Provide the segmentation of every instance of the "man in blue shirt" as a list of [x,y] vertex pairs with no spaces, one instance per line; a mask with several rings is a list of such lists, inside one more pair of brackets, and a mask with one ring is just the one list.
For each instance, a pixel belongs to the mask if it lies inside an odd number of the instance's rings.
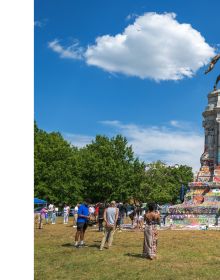
[[[88,220],[90,219],[89,212],[89,204],[91,204],[91,200],[89,199],[90,198],[86,199],[84,203],[80,205],[79,209],[78,210],[77,227],[77,229],[75,237],[75,247],[79,248],[80,247],[85,246],[84,241],[84,235],[88,225]],[[80,242],[79,244],[79,240],[80,238]]]

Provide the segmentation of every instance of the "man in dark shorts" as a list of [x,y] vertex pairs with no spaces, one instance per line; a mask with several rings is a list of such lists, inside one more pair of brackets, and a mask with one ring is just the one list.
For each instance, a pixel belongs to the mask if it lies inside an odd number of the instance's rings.
[[[81,204],[78,210],[77,226],[77,230],[75,236],[75,247],[79,248],[85,246],[84,242],[84,238],[85,232],[87,228],[88,224],[88,220],[90,219],[89,212],[89,205],[91,202],[90,198],[86,199],[84,203]],[[79,241],[80,238],[80,243]]]
[[99,230],[98,230],[99,232],[103,231],[103,225],[104,217],[105,205],[102,203],[100,203],[98,213],[98,218]]

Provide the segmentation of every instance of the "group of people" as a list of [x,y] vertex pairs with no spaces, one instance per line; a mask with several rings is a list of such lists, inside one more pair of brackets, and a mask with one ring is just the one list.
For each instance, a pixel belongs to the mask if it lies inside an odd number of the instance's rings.
[[[104,212],[107,207],[111,204],[107,203],[104,203],[100,202],[92,206],[91,203],[88,208],[90,218],[88,222],[89,225],[94,225],[98,224],[98,231],[103,231],[104,227],[103,226],[104,216]],[[121,230],[124,223],[124,219],[127,215],[127,210],[126,205],[125,205],[122,203],[117,203],[117,207],[119,210],[119,212],[117,222],[117,227]],[[78,215],[78,211],[80,204],[77,204],[73,210],[73,217],[74,215],[73,223],[73,227],[76,227]]]
[[[122,203],[116,203],[115,201],[111,201],[111,203],[97,203],[96,205],[92,205],[90,199],[86,199],[82,204],[77,204],[73,210],[73,227],[76,227],[75,240],[74,247],[79,248],[85,246],[84,239],[85,233],[88,226],[97,223],[98,225],[98,231],[104,231],[104,233],[99,250],[102,251],[104,247],[109,248],[112,246],[113,238],[115,232],[117,228],[121,231],[125,217],[129,216],[132,224],[132,228],[144,229],[143,257],[151,259],[156,258],[157,240],[158,235],[156,226],[160,224],[160,214],[155,203],[149,203],[147,213],[141,205],[128,207]],[[42,228],[44,218],[48,224],[50,220],[52,224],[56,224],[56,217],[59,209],[51,203],[48,207],[45,207],[41,210],[40,215],[39,228]],[[63,208],[63,223],[68,225],[70,211],[70,207],[66,203]]]
[[[98,224],[98,231],[103,231],[104,227],[103,226],[105,209],[106,209],[111,205],[108,203],[97,203],[95,207],[95,220]],[[124,219],[127,215],[127,210],[126,205],[125,205],[121,202],[117,204],[116,205],[116,206],[118,210],[118,214],[117,218],[116,225],[119,229],[120,232],[122,228],[122,226],[124,223]]]
[[[50,224],[56,224],[56,218],[58,215],[58,206],[57,208],[54,204],[50,203],[48,207],[43,207],[40,212],[39,215],[37,215],[39,227],[39,229],[42,229],[43,227],[43,223],[45,220],[46,224],[52,223]],[[70,208],[66,203],[63,208],[63,222],[64,224],[68,224],[69,216],[70,212]]]
[[[143,221],[145,223],[144,230],[143,255],[143,257],[147,258],[151,260],[156,259],[157,243],[158,237],[157,226],[160,222],[160,213],[156,209],[156,203],[148,203],[148,211],[144,214]],[[120,207],[117,207],[115,200],[110,203],[106,208],[101,204],[99,207],[98,213],[101,211],[103,214],[103,218],[99,218],[99,230],[102,228],[104,221],[104,234],[99,248],[101,252],[106,244],[106,248],[110,248],[112,245],[114,233],[115,233],[120,214]],[[75,236],[75,247],[78,248],[85,246],[84,240],[85,232],[87,228],[92,216],[89,210],[90,199],[86,199],[84,203],[82,203],[78,209],[77,230]]]
[[45,220],[46,224],[50,223],[54,224],[56,223],[56,216],[58,211],[57,207],[56,207],[52,204],[50,204],[47,208],[46,206],[41,209],[40,213],[36,215],[36,219],[38,219],[39,230],[43,228],[43,223]]
[[132,224],[132,227],[135,228],[139,229],[143,229],[144,223],[145,207],[142,207],[142,205],[135,205],[133,206],[132,207],[130,212],[129,210],[129,216],[131,220]]

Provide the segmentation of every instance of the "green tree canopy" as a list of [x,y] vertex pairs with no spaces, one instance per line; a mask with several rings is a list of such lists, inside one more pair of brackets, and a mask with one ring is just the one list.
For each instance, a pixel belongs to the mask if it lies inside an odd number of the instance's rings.
[[79,158],[79,153],[77,148],[71,146],[68,142],[64,140],[60,133],[47,133],[44,131],[39,129],[35,123],[35,139],[34,154],[35,160],[34,162],[35,176],[34,180],[35,184],[35,196],[45,199],[55,203],[63,202],[74,203],[82,199],[81,195],[82,191],[82,183],[78,158]]
[[178,200],[181,183],[187,186],[188,182],[192,181],[192,168],[182,165],[177,168],[166,166],[163,162],[159,161],[147,165],[135,157],[131,146],[129,146],[126,138],[120,135],[110,138],[106,136],[97,135],[94,141],[83,148],[79,149],[73,146],[65,140],[59,132],[48,133],[38,128],[35,122],[34,137],[35,141],[34,152],[35,161],[34,162],[35,171],[34,178],[35,187],[34,192],[35,196],[56,203],[65,203],[75,204],[81,201],[87,197],[91,198],[94,202],[115,200],[120,201],[140,201],[144,202],[153,201],[160,203],[167,203],[171,202],[175,203]]
[[109,137],[97,135],[95,140],[85,148],[82,149],[83,167],[83,178],[87,196],[91,197],[95,201],[102,201],[114,199],[114,200],[123,201],[127,200],[136,193],[136,188],[140,187],[141,180],[140,177],[143,177],[144,169],[144,164],[135,159],[132,147],[128,145],[126,138],[119,135],[110,139]]
[[180,188],[183,183],[186,187],[188,184],[188,182],[192,181],[193,177],[192,168],[185,165],[181,165],[177,167],[173,166],[166,166],[162,161],[158,161],[147,165],[146,175],[142,187],[145,193],[146,201],[155,201],[160,204],[167,203],[176,203],[179,198]]

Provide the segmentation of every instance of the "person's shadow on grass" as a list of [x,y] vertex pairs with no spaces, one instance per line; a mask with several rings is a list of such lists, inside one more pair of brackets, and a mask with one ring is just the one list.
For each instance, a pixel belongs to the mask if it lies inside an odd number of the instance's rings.
[[63,247],[73,247],[75,246],[71,243],[66,243],[61,245]]
[[[74,248],[75,246],[71,243],[67,243],[60,245],[63,247],[69,247]],[[91,247],[98,248],[101,246],[97,244],[90,244],[92,245],[87,245],[84,247]]]
[[88,247],[96,248],[100,248],[100,245],[96,244],[91,244],[93,245],[88,245]]
[[143,259],[144,258],[142,254],[132,253],[127,253],[123,255],[131,257],[142,258]]

